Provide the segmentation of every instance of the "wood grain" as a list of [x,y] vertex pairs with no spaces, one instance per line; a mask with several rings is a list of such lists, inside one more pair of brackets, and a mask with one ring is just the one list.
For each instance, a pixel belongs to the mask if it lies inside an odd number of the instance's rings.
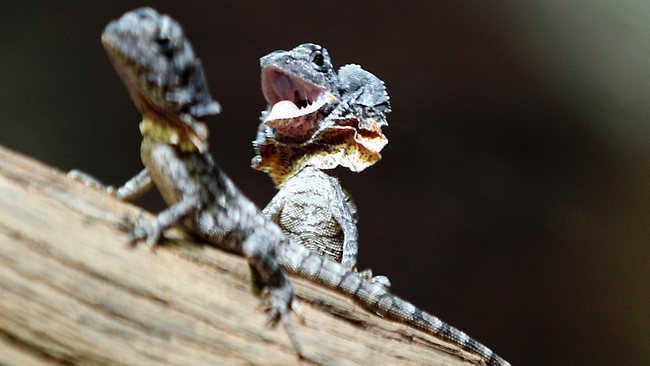
[[475,365],[477,358],[455,347],[412,328],[383,319],[365,310],[346,297],[305,280],[292,277],[307,322],[294,321],[307,358],[299,361],[282,327],[273,329],[265,326],[266,318],[251,290],[247,263],[240,257],[184,239],[180,230],[169,230],[164,245],[153,251],[144,246],[130,248],[127,235],[115,225],[124,216],[136,217],[141,210],[67,178],[62,172],[0,147],[0,365],[218,365],[226,364],[421,365]]

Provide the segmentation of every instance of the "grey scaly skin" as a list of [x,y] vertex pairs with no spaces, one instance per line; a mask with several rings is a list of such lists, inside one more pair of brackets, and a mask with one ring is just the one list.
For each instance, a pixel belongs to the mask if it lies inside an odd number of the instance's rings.
[[[140,127],[143,137],[141,156],[145,169],[119,188],[104,187],[107,191],[124,200],[135,198],[155,185],[169,206],[152,221],[142,220],[127,223],[134,241],[145,239],[151,245],[156,244],[164,230],[181,222],[194,234],[223,249],[241,254],[248,260],[258,289],[265,292],[265,302],[271,325],[281,320],[297,353],[302,353],[290,319],[294,298],[293,288],[279,262],[276,252],[280,242],[287,241],[279,228],[260,214],[255,205],[244,196],[221,170],[207,150],[207,129],[202,119],[220,112],[220,106],[209,94],[202,67],[178,23],[166,15],[161,15],[151,8],[142,8],[127,13],[107,26],[102,36],[102,42],[116,70],[125,84],[134,102],[144,116]],[[102,185],[80,172],[72,171],[71,175],[98,187]]]
[[383,316],[408,324],[449,341],[482,357],[487,365],[509,365],[485,347],[472,340],[463,333],[391,294],[382,285],[371,283],[338,263],[318,255],[299,244],[288,241],[279,228],[262,214],[235,186],[219,168],[207,150],[207,130],[201,120],[207,116],[216,114],[219,108],[208,93],[201,67],[177,23],[167,16],[162,16],[151,9],[145,8],[130,12],[106,28],[102,38],[112,61],[144,117],[140,127],[143,134],[142,155],[145,170],[119,188],[106,187],[78,172],[70,174],[101,187],[121,199],[132,199],[155,185],[170,207],[150,222],[141,220],[132,224],[131,233],[135,240],[145,239],[150,243],[155,243],[166,228],[180,222],[201,238],[224,249],[240,253],[247,258],[256,277],[269,292],[270,315],[273,321],[281,320],[287,329],[293,344],[300,354],[300,349],[289,321],[289,313],[293,304],[293,290],[278,262],[288,271],[346,294],[362,305]]
[[[341,263],[348,269],[356,269],[358,240],[356,207],[332,170],[342,162],[335,162],[336,157],[347,157],[349,149],[369,166],[381,157],[378,153],[387,141],[381,132],[381,127],[387,125],[386,114],[390,112],[389,99],[382,81],[357,65],[346,65],[335,71],[327,50],[319,45],[307,43],[288,51],[275,51],[261,58],[262,90],[269,108],[263,112],[257,138],[253,143],[256,149],[256,155],[253,160],[253,166],[270,174],[279,188],[278,192],[262,212],[275,221],[292,241],[298,242],[315,252]],[[364,134],[381,141],[368,155],[356,148]],[[372,279],[389,286],[389,281],[384,275]],[[269,149],[281,152],[274,155],[265,154]],[[364,274],[370,278],[372,273],[367,269]]]
[[351,202],[346,199],[346,194],[343,190],[337,178],[313,166],[307,166],[286,181],[278,192],[264,209],[263,213],[279,225],[283,232],[291,241],[299,243],[316,253],[343,264],[343,266],[351,270],[355,268],[358,249],[357,240],[358,240],[356,210]]
[[[308,278],[349,295],[366,308],[385,317],[408,324],[451,342],[479,356],[489,365],[508,365],[510,364],[464,333],[387,291],[388,279],[378,276],[369,281],[369,272],[354,273],[358,247],[356,208],[331,170],[340,164],[358,172],[381,158],[378,153],[386,142],[380,128],[387,125],[386,114],[390,112],[389,99],[382,81],[357,65],[345,65],[335,72],[326,49],[314,44],[304,44],[288,51],[275,51],[261,58],[262,78],[262,89],[269,107],[262,115],[257,137],[253,143],[256,151],[253,166],[268,173],[280,189],[263,212],[281,227],[291,244],[280,248],[279,252],[283,266],[291,272]],[[356,159],[361,163],[349,164],[349,159]]]

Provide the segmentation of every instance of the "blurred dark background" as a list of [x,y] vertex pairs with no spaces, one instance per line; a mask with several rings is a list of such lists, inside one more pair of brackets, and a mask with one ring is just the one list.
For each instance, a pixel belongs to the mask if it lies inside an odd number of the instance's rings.
[[[341,178],[360,208],[360,266],[391,277],[394,291],[477,338],[516,365],[648,365],[650,359],[650,5],[630,0],[579,2],[575,1],[503,1],[488,6],[484,1],[441,1],[419,2],[364,1],[290,2],[272,1],[148,2],[2,2],[0,17],[0,144],[65,170],[79,168],[115,185],[140,171],[138,115],[98,41],[104,26],[127,10],[148,4],[176,18],[184,27],[204,65],[214,97],[222,103],[224,113],[211,121],[211,150],[231,177],[261,207],[275,194],[269,177],[248,167],[259,114],[265,105],[259,86],[259,57],[273,50],[291,48],[308,40],[327,46],[336,66],[356,62],[385,80],[393,105],[384,159],[361,174],[341,172]],[[155,212],[164,206],[156,193],[138,202]]]

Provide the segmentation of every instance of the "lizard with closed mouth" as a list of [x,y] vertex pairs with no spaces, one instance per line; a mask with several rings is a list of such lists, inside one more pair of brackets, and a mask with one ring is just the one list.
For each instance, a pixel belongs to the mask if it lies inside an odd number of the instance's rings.
[[139,219],[126,225],[133,239],[156,243],[165,229],[176,224],[182,224],[199,237],[223,249],[239,253],[248,259],[256,281],[268,291],[267,303],[271,322],[282,321],[298,354],[302,352],[289,318],[294,302],[293,289],[281,266],[287,271],[343,293],[370,310],[387,318],[407,324],[450,342],[479,356],[486,365],[501,366],[510,364],[462,332],[387,291],[384,286],[367,280],[359,274],[330,259],[314,253],[302,245],[287,238],[277,226],[254,206],[222,171],[207,150],[207,129],[203,121],[206,117],[217,114],[220,108],[209,94],[201,66],[178,24],[172,19],[149,8],[141,8],[128,13],[108,25],[102,36],[102,41],[118,73],[127,87],[134,102],[144,116],[140,127],[143,137],[141,156],[145,169],[119,188],[107,187],[81,172],[70,172],[73,176],[125,200],[132,199],[155,185],[170,207],[150,221]]
[[[258,290],[265,292],[265,303],[271,324],[282,321],[296,350],[300,355],[301,349],[289,318],[294,301],[293,288],[278,260],[276,252],[279,242],[286,240],[279,228],[261,215],[255,205],[245,197],[221,170],[207,149],[208,131],[203,119],[220,113],[220,105],[210,96],[201,64],[178,23],[167,15],[162,15],[150,8],[141,8],[127,13],[107,26],[102,35],[102,42],[117,72],[129,91],[134,103],[143,116],[140,128],[142,135],[141,156],[145,169],[119,188],[102,187],[122,200],[129,200],[141,195],[155,184],[169,207],[150,222],[142,220],[127,223],[134,241],[145,239],[151,245],[156,244],[165,229],[181,222],[194,234],[223,249],[241,254],[248,259]],[[99,188],[103,185],[81,172],[73,171],[69,174]]]

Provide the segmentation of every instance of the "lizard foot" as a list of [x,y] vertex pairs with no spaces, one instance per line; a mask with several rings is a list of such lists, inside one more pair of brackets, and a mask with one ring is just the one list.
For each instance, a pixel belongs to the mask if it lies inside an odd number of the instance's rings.
[[132,220],[131,218],[125,217],[123,219],[118,225],[120,229],[129,233],[130,239],[130,244],[133,246],[137,245],[137,241],[145,240],[146,244],[153,250],[157,246],[162,235],[162,229],[156,220],[149,221],[144,216],[143,212],[141,211],[136,220]]
[[371,269],[367,269],[360,272],[359,273],[360,276],[367,280],[368,280],[373,283],[378,284],[382,286],[386,289],[390,289],[391,283],[387,276],[382,275],[376,276],[373,277]]
[[371,282],[374,283],[378,284],[382,286],[386,289],[389,289],[391,285],[391,283],[387,276],[381,275],[377,276],[375,276],[370,279]]
[[262,306],[268,317],[267,326],[274,327],[281,321],[293,347],[300,358],[304,357],[295,329],[291,320],[291,311],[295,312],[299,317],[301,323],[304,323],[304,318],[300,309],[297,299],[295,299],[292,287],[288,281],[285,286],[264,290]]
[[84,184],[87,186],[104,191],[111,195],[116,196],[116,191],[115,187],[101,183],[99,180],[88,174],[84,172],[79,170],[73,169],[68,172],[67,176]]

